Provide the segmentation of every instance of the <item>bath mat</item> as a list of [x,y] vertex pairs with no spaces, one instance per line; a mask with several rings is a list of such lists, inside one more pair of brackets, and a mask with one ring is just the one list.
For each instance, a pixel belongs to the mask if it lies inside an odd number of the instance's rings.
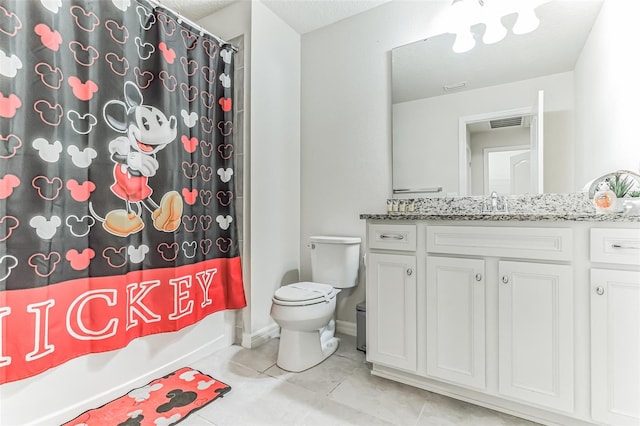
[[221,397],[231,390],[230,386],[196,370],[186,367],[155,380],[142,387],[134,389],[125,395],[114,400],[98,408],[89,410],[61,426],[164,426],[173,425],[181,421],[190,414]]

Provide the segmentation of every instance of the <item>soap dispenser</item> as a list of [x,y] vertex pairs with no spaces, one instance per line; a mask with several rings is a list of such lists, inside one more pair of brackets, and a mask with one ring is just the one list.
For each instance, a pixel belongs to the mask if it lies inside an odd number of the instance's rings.
[[604,181],[598,184],[593,200],[597,211],[602,212],[609,212],[614,211],[616,204],[617,197],[615,193],[610,189],[608,182]]

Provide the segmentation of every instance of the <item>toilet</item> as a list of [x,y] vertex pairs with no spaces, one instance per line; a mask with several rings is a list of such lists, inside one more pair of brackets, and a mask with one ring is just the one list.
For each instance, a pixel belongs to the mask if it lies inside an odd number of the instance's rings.
[[356,237],[313,236],[308,245],[311,255],[312,282],[300,282],[282,286],[275,293],[272,299],[271,316],[281,329],[277,361],[277,366],[286,371],[299,372],[315,366],[334,353],[339,346],[339,339],[335,337],[335,319],[336,297],[340,289],[356,287],[361,239]]

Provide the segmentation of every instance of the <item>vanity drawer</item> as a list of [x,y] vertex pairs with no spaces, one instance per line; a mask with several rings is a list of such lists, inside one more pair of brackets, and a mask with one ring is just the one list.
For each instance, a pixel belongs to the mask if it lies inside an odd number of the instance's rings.
[[371,224],[368,228],[368,247],[372,249],[394,250],[405,251],[415,251],[417,246],[416,242],[417,232],[416,225],[398,225],[376,224]]
[[592,262],[600,262],[607,263],[624,264],[640,266],[640,229],[613,229],[597,228],[591,230],[590,258]]
[[567,228],[534,228],[512,227],[482,227],[450,226],[428,226],[427,231],[427,251],[433,253],[505,257],[510,258],[521,258],[560,261],[571,261],[573,257],[573,237],[572,230]]

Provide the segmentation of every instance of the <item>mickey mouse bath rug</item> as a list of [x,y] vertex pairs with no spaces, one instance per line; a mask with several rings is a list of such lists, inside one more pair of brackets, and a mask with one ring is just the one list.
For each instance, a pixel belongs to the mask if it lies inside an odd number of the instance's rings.
[[125,395],[98,408],[87,411],[61,426],[142,426],[146,425],[161,426],[173,425],[181,421],[193,412],[221,397],[231,390],[230,386],[196,370],[185,367],[131,391]]

